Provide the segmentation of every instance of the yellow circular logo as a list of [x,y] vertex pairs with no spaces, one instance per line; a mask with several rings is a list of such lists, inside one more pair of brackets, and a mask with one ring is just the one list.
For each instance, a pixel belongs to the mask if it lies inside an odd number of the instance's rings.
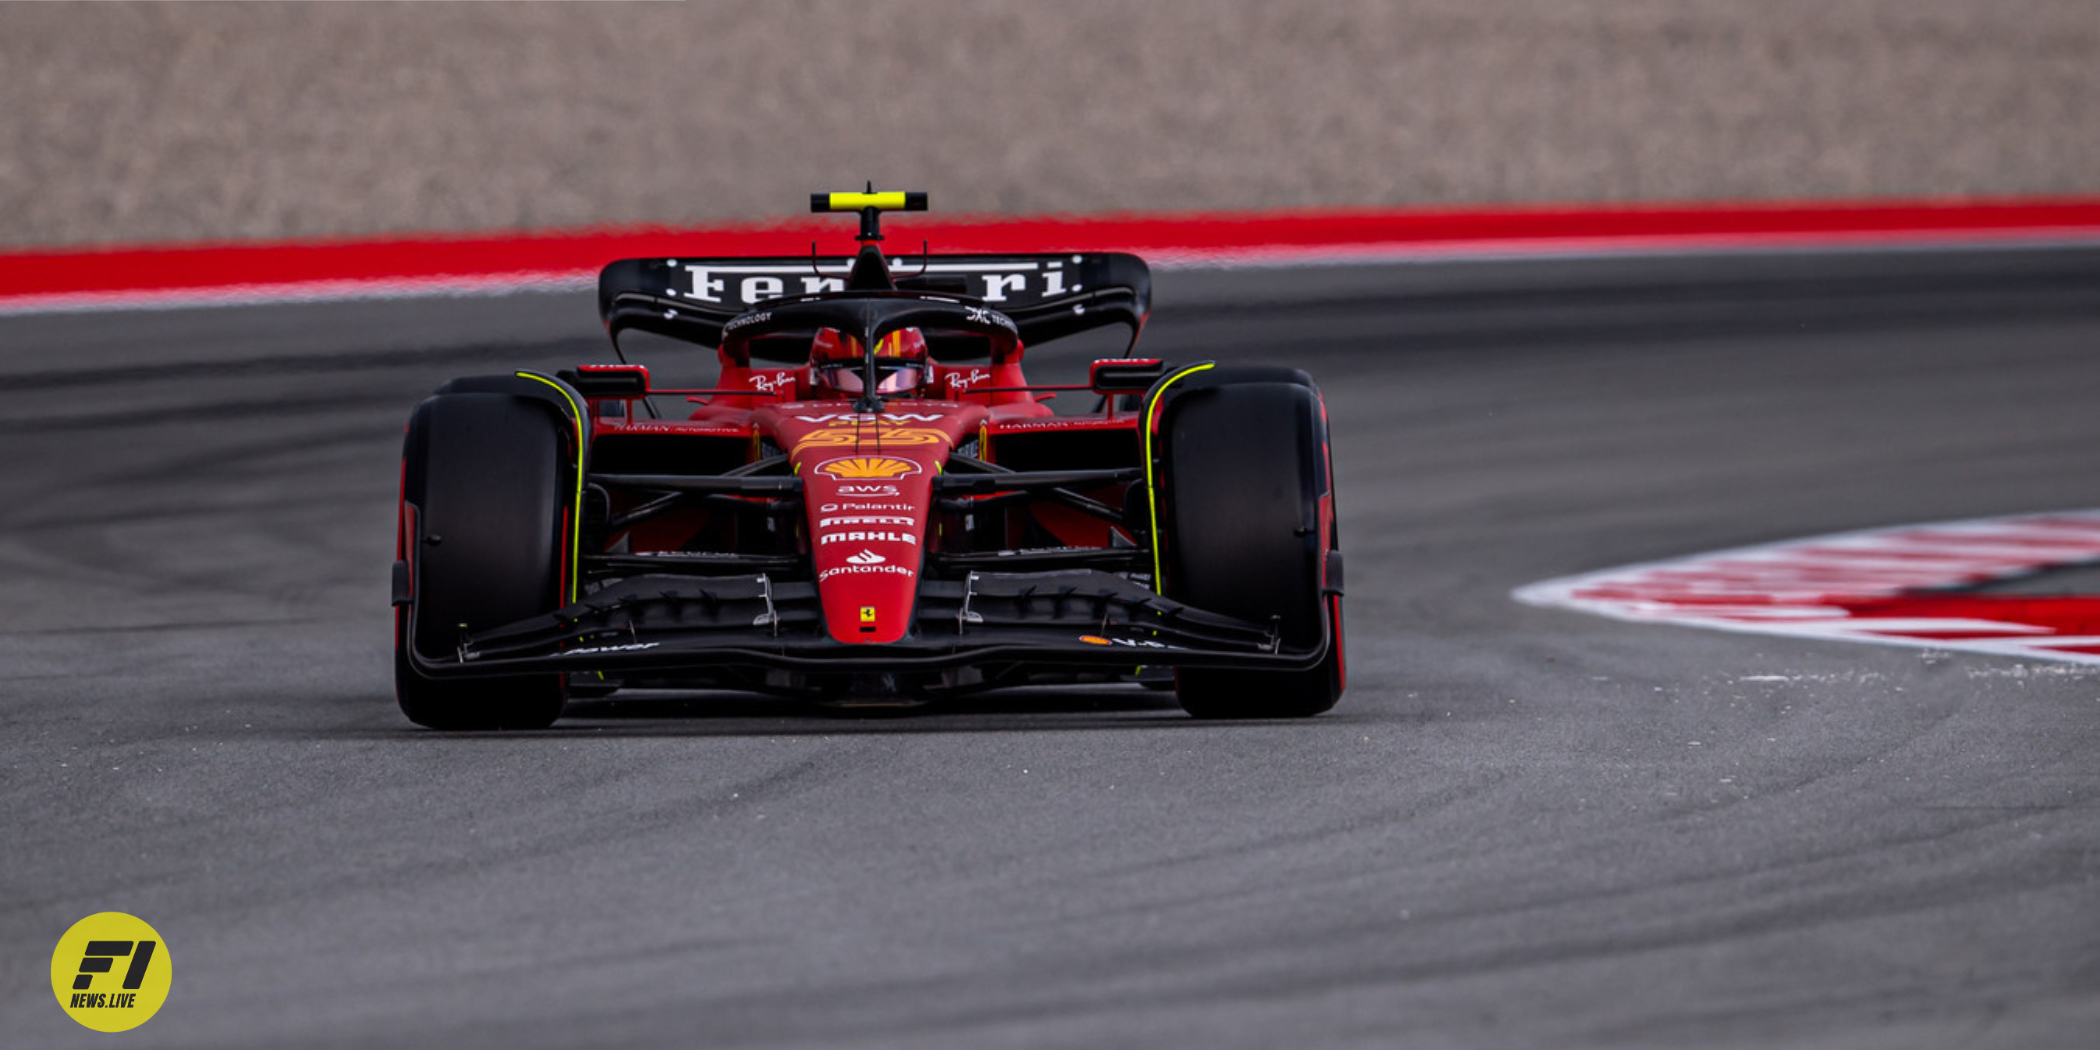
[[51,962],[52,985],[60,1006],[76,1021],[93,1030],[112,1032],[131,1030],[151,1018],[163,1004],[171,987],[172,964],[165,942],[151,926],[136,917],[118,912],[101,912],[78,921],[60,939]]

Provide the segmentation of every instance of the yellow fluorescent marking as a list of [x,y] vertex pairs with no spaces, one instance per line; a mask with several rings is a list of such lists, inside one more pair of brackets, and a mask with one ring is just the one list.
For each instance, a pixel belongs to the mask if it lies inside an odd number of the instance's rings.
[[585,444],[583,427],[587,414],[562,385],[541,375],[520,371],[515,375],[549,385],[574,408],[577,444],[576,487],[571,512],[573,526],[570,557],[566,559],[570,570],[566,588],[569,602],[577,600],[577,582],[580,571],[581,500],[583,489]]
[[906,207],[906,192],[897,191],[872,193],[856,192],[834,192],[829,195],[829,208],[834,211],[855,211],[868,208],[883,210],[900,210]]
[[1152,583],[1155,593],[1163,593],[1157,506],[1158,498],[1154,482],[1152,426],[1155,411],[1161,398],[1172,384],[1192,374],[1215,367],[1215,362],[1210,362],[1178,371],[1161,384],[1147,402],[1141,420],[1148,500],[1148,508],[1155,568]]

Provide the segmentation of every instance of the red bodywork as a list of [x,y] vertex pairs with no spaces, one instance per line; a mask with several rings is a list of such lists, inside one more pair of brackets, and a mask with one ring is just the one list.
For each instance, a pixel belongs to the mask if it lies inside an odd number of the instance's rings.
[[[878,413],[857,412],[850,397],[820,398],[810,382],[811,366],[741,365],[725,354],[719,383],[709,394],[688,397],[695,405],[686,421],[632,420],[629,414],[608,418],[595,412],[594,438],[685,436],[745,441],[754,460],[765,443],[785,452],[804,487],[802,532],[796,549],[809,558],[830,637],[844,644],[884,644],[901,640],[911,628],[925,555],[944,541],[941,517],[933,512],[932,484],[957,448],[974,441],[976,457],[993,462],[1000,436],[1119,432],[1135,447],[1138,415],[1115,409],[1112,397],[1100,414],[1059,417],[1044,403],[1050,395],[1030,393],[1017,353],[998,365],[932,365],[925,398],[889,399]],[[1008,528],[1016,545],[1032,533],[1071,547],[1107,547],[1117,529],[1100,520],[1054,504],[1032,506],[1027,523]],[[691,516],[659,519],[607,539],[633,553],[680,551],[701,529]],[[637,366],[583,366],[591,372],[647,372]],[[1098,495],[1120,500],[1120,491]]]
[[983,406],[941,401],[900,401],[889,402],[881,413],[841,411],[839,402],[800,402],[755,410],[752,424],[790,454],[795,474],[803,479],[807,537],[827,626],[834,640],[844,643],[885,643],[900,640],[909,627],[920,567],[927,542],[933,479],[965,434],[976,431],[989,415]]

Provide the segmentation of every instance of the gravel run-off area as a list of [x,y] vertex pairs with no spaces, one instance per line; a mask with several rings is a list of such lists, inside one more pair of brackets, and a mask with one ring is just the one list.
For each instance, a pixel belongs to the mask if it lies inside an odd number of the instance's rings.
[[2100,190],[2100,7],[2087,0],[1707,0],[1112,3],[926,2],[459,4],[6,4],[0,12],[0,246],[327,236],[374,232],[701,222],[789,215],[804,191],[860,184],[930,190],[942,212],[1049,213],[1526,202],[2085,194]]

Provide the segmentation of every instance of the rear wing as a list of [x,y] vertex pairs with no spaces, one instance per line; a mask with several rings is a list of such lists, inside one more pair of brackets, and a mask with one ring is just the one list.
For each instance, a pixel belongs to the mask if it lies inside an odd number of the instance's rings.
[[[1014,320],[1023,343],[1036,344],[1117,323],[1129,327],[1133,346],[1148,314],[1151,294],[1149,268],[1138,256],[1122,253],[1049,253],[1018,255],[963,254],[889,258],[888,263],[898,291],[948,297],[990,306]],[[721,346],[724,326],[733,318],[771,299],[844,290],[853,259],[851,257],[658,258],[618,260],[601,270],[598,292],[599,311],[615,341],[623,330],[642,330],[712,348]]]

